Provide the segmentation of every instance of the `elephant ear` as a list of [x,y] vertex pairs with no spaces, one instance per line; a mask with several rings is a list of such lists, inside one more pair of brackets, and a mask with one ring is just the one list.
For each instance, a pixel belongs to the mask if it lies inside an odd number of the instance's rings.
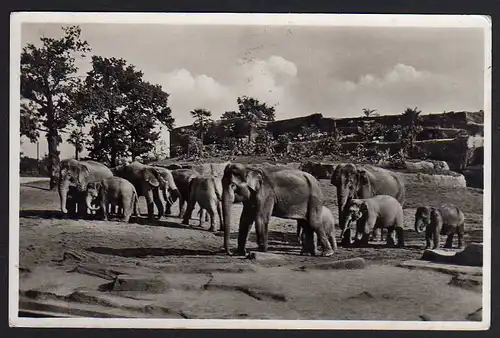
[[356,190],[359,197],[362,198],[367,198],[373,196],[371,182],[367,171],[363,169],[359,169],[357,172],[357,179],[358,185]]
[[90,174],[90,171],[86,165],[82,164],[81,166],[80,164],[80,169],[78,173],[78,184],[82,189],[86,189],[86,187],[88,183],[88,181],[87,181]]
[[366,202],[362,202],[359,207],[360,218],[366,217],[368,215],[369,211],[368,204]]
[[156,187],[160,186],[160,182],[158,173],[154,169],[150,168],[145,168],[141,171],[143,171],[143,176],[144,180],[150,184],[151,186]]
[[258,191],[260,189],[262,182],[262,176],[260,172],[255,170],[250,170],[247,175],[246,180],[248,187],[254,191]]
[[433,208],[430,209],[430,218],[431,222],[442,222],[442,218],[441,213],[438,209],[433,207]]

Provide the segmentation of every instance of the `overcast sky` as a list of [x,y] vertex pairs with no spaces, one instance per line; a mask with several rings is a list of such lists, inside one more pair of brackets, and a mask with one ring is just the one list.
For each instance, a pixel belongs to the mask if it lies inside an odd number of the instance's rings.
[[[408,107],[417,107],[425,113],[463,110],[476,111],[484,108],[483,98],[484,76],[484,38],[482,28],[410,28],[346,27],[212,26],[166,26],[154,24],[133,25],[129,24],[82,24],[82,38],[89,42],[93,54],[105,57],[121,57],[144,72],[144,79],[159,85],[170,94],[169,103],[177,127],[192,123],[190,111],[197,108],[209,109],[216,120],[224,111],[237,109],[236,98],[241,95],[253,96],[276,107],[276,120],[320,112],[327,117],[361,116],[363,108],[377,109],[381,114],[400,114]],[[22,45],[29,43],[39,44],[40,36],[57,37],[62,36],[61,24],[22,24]],[[26,141],[21,148],[26,155],[36,157],[36,146]],[[73,156],[73,146],[61,145],[61,157]],[[89,69],[89,59],[77,61],[83,75]],[[48,150],[44,138],[40,144],[41,156]]]

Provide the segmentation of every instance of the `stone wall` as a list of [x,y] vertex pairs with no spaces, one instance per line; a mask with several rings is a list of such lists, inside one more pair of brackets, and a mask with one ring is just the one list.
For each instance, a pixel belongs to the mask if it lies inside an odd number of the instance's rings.
[[[397,170],[393,170],[402,180],[406,184],[431,184],[435,186],[439,186],[452,188],[461,187],[466,187],[467,185],[464,175],[449,171],[444,164],[438,165],[437,163],[422,161],[417,162],[409,161],[405,163],[406,167],[405,169]],[[318,179],[330,179],[338,162],[330,162],[326,163],[316,162],[308,162],[302,165],[300,169],[309,173]],[[431,173],[426,173],[426,171],[433,172]]]

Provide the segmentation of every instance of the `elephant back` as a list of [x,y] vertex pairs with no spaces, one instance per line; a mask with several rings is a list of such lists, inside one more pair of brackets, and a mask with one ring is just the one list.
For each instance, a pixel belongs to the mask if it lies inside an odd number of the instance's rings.
[[109,168],[105,165],[96,161],[88,160],[86,161],[79,161],[79,164],[85,166],[88,170],[89,174],[88,175],[88,182],[100,181],[106,178],[114,176],[110,168]]
[[397,199],[400,204],[403,205],[405,200],[405,186],[403,181],[399,175],[395,172],[379,167],[371,165],[361,165],[357,168],[365,170],[370,181],[373,196],[380,195],[388,195]]

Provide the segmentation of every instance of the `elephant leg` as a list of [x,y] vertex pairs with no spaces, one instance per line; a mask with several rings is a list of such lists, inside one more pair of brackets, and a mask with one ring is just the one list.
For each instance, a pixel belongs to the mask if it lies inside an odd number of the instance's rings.
[[153,220],[154,209],[153,194],[153,193],[150,189],[145,195],[147,205],[148,215],[148,220]]
[[329,235],[329,240],[332,247],[333,251],[337,251],[338,247],[337,249],[337,243],[335,235],[335,233],[333,230]]
[[209,231],[215,232],[216,231],[215,226],[215,213],[213,209],[211,209],[205,214],[210,216],[210,226]]
[[239,224],[238,239],[238,245],[236,250],[235,255],[246,255],[246,244],[248,237],[249,231],[251,226],[255,220],[256,211],[256,207],[253,206],[249,203],[244,204]]
[[87,207],[85,199],[85,197],[86,199],[85,192],[80,191],[76,191],[75,193],[75,197],[77,212],[76,210],[77,217],[82,219],[86,218],[87,214]]
[[[324,228],[323,228],[320,215],[312,215],[311,214],[309,223],[311,228],[317,235],[323,249],[323,256],[332,256],[334,252],[330,244],[326,233]],[[312,250],[315,246],[313,241]],[[311,253],[315,255],[316,253],[311,251]]]
[[300,246],[302,244],[301,235],[301,233],[302,227],[299,220],[297,222],[297,240]]
[[452,248],[453,239],[455,232],[455,230],[453,229],[447,234],[447,238],[445,243],[444,248]]
[[464,224],[462,224],[458,226],[456,230],[457,231],[458,243],[458,247],[459,249],[463,249],[465,247],[464,236]]
[[425,249],[430,249],[431,247],[431,240],[434,233],[430,226],[426,228],[425,235],[426,245]]
[[154,203],[157,207],[158,211],[158,219],[161,219],[164,215],[164,210],[163,203],[160,197],[159,191],[158,189],[154,189],[153,191],[153,195]]
[[[189,220],[191,219],[192,213],[196,203],[197,202],[191,199],[188,202],[187,208],[185,214],[184,212],[182,224],[189,225]],[[201,216],[200,219],[201,221]]]
[[199,218],[199,227],[202,227],[204,218],[205,218],[206,213],[207,214],[205,209],[204,209],[200,207]]
[[314,232],[312,228],[304,221],[301,225],[302,230],[301,237],[301,255],[305,254],[309,254],[315,257],[316,253],[316,244],[314,240]]
[[179,212],[178,217],[181,218],[183,217],[184,213],[184,209],[185,201],[181,195],[179,198]]
[[394,231],[394,227],[391,227],[387,229],[386,244],[387,246],[391,247],[395,246],[395,244],[393,236]]
[[397,227],[395,229],[397,238],[398,246],[399,248],[404,247],[404,229],[401,227]]
[[433,234],[433,245],[432,249],[437,249],[439,248],[440,240],[440,230],[437,228],[435,228]]
[[256,237],[259,251],[266,252],[268,248],[268,225],[271,214],[272,213],[273,203],[268,203],[260,206],[260,210],[257,212],[255,220]]
[[120,221],[128,223],[133,212],[133,195],[130,199],[130,197],[123,197],[120,202],[120,206],[121,212],[122,210]]
[[341,246],[347,248],[352,246],[352,229],[346,229],[343,236],[341,239]]
[[108,220],[109,210],[109,203],[107,203],[105,198],[103,196],[100,201],[100,206],[103,212],[102,215],[102,219],[106,221]]
[[165,215],[171,215],[172,211],[171,213],[171,206],[174,205],[168,202],[170,201],[165,201]]
[[66,204],[66,208],[68,212],[68,216],[71,218],[75,218],[77,214],[77,206],[75,200],[76,202],[76,197],[73,192],[68,191],[67,195]]
[[223,231],[223,222],[222,215],[221,204],[218,200],[217,205],[217,212],[219,216],[219,231]]
[[210,207],[207,213],[205,214],[210,216],[210,231],[214,232],[216,231],[215,226],[215,213],[217,209],[218,201],[216,200],[212,200],[210,204]]

